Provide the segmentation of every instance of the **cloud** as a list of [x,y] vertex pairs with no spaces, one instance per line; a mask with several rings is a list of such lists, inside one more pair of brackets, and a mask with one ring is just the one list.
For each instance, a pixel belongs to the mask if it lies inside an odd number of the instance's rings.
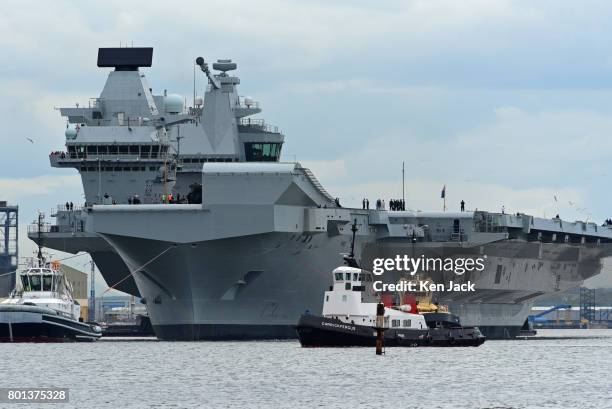
[[3,199],[11,203],[19,203],[23,201],[32,200],[32,197],[41,196],[46,196],[52,193],[77,189],[81,189],[81,178],[77,175],[43,175],[41,176],[26,178],[0,178],[0,189]]
[[305,167],[309,168],[316,176],[318,178],[324,179],[329,182],[343,180],[346,176],[346,161],[343,159],[337,159],[339,160],[321,161],[313,160],[301,161],[301,164]]
[[612,149],[612,142],[608,137],[612,124],[612,119],[596,112],[584,111],[547,111],[530,113],[513,106],[503,106],[493,110],[492,120],[471,129],[461,131],[443,138],[435,138],[410,130],[403,133],[396,131],[373,137],[362,144],[354,144],[338,158],[328,161],[316,161],[310,166],[332,195],[339,196],[349,205],[359,206],[363,197],[388,199],[401,197],[401,167],[405,161],[406,196],[410,207],[424,210],[441,208],[440,191],[443,185],[447,184],[447,200],[453,208],[462,200],[468,202],[470,208],[499,211],[503,205],[508,212],[526,212],[538,216],[550,217],[559,214],[568,219],[601,221],[608,215],[607,205],[609,194],[600,188],[607,177],[599,173],[610,169],[606,158]]

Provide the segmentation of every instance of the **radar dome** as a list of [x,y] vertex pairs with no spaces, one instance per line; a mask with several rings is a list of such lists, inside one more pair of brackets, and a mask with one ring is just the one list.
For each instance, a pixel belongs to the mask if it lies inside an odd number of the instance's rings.
[[74,128],[67,128],[65,132],[65,135],[66,139],[75,139],[77,135],[77,130]]
[[164,101],[165,111],[170,114],[177,114],[183,112],[183,97],[177,94],[170,94],[164,97]]
[[244,99],[244,104],[248,107],[254,105],[254,100],[250,96],[246,96]]

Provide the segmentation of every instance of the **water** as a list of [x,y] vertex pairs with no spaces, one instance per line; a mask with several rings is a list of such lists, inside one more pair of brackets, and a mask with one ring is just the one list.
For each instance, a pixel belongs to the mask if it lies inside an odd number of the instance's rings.
[[[99,408],[227,408],[232,407],[265,408],[363,408],[612,408],[612,330],[542,330],[540,338],[531,340],[489,341],[479,348],[388,348],[385,356],[377,357],[373,348],[323,349],[303,349],[297,341],[172,343],[166,342],[105,342],[74,344],[0,344],[0,387],[70,387],[70,404],[50,407]],[[29,406],[8,404],[9,409]]]

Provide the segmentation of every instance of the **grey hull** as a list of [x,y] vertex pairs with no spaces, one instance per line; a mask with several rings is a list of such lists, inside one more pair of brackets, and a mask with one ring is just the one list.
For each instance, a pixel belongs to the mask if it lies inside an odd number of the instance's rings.
[[[295,336],[293,329],[300,315],[306,311],[320,315],[323,294],[330,284],[330,271],[339,264],[340,254],[349,250],[350,242],[345,235],[270,233],[227,239],[181,244],[122,236],[104,235],[133,271],[148,263],[146,267],[134,274],[135,281],[144,297],[156,334],[160,339],[173,340],[285,338]],[[490,250],[492,256],[486,270],[479,274],[465,275],[461,280],[473,280],[478,290],[473,294],[447,293],[440,297],[467,326],[480,326],[489,338],[504,338],[516,336],[529,313],[532,301],[540,295],[574,285],[583,279],[582,275],[597,274],[596,264],[585,258],[581,263],[567,257],[568,249],[558,245],[544,260],[529,258],[531,243],[513,243],[510,247],[505,244],[493,244]],[[553,265],[564,258],[566,266],[560,279],[551,272],[532,274],[532,264]],[[363,238],[358,248],[379,249],[373,254],[382,255],[390,247]],[[439,253],[440,248],[416,247],[419,254]],[[445,255],[457,254],[459,250],[445,249]],[[502,264],[499,283],[494,282]],[[410,250],[412,246],[404,245],[403,252]]]

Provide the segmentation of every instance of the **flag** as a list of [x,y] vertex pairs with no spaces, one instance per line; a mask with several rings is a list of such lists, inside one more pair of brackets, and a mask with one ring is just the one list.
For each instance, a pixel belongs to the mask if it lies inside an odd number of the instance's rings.
[[441,196],[439,197],[444,198],[445,198],[445,194],[446,186],[444,185],[442,190],[441,192]]

